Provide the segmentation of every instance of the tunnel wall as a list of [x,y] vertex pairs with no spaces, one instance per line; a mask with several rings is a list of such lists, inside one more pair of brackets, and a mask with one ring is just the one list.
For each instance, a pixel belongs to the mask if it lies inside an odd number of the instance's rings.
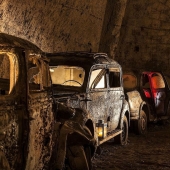
[[50,52],[69,51],[91,51],[98,51],[101,31],[103,23],[103,19],[105,11],[106,0],[88,0],[84,1],[70,0],[20,0],[0,0],[0,32],[2,32],[20,37],[28,40],[34,43],[44,51]]
[[159,1],[151,0],[140,0],[136,1],[132,0],[128,0],[124,17],[122,24],[121,31],[119,39],[119,44],[115,55],[115,59],[119,61],[123,68],[131,68],[145,70],[157,70],[162,71],[170,75],[169,71],[170,57],[170,0],[157,0]]

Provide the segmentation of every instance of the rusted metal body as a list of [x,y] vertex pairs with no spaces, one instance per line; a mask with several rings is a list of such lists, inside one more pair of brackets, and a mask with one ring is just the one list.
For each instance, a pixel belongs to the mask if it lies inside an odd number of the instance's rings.
[[[122,82],[122,70],[120,65],[115,61],[109,58],[106,54],[102,53],[71,52],[66,53],[46,54],[50,61],[50,69],[52,78],[53,90],[53,95],[56,100],[65,104],[70,107],[75,108],[80,108],[84,109],[88,113],[87,116],[81,119],[90,130],[92,134],[98,142],[98,145],[114,137],[120,139],[121,139],[120,143],[125,145],[127,141],[128,131],[128,127],[130,118],[129,111],[129,107],[127,102],[124,98],[124,92]],[[105,125],[105,132],[106,134],[102,137],[98,139],[99,131],[99,125]],[[125,130],[125,136],[122,137],[122,133],[123,125]]]
[[48,166],[52,151],[52,133],[54,118],[52,111],[52,99],[49,94],[50,78],[48,71],[48,63],[46,58],[41,55],[42,51],[32,44],[24,40],[15,37],[0,33],[0,69],[1,67],[0,76],[0,146],[1,149],[0,156],[3,160],[0,169],[7,169],[14,170],[18,169],[25,170],[39,170],[46,169]]
[[[170,97],[169,88],[166,80],[162,72],[156,71],[151,71],[145,72],[147,71],[133,70],[123,70],[123,79],[126,96],[128,102],[130,106],[131,116],[131,120],[137,120],[137,125],[136,129],[141,128],[143,128],[139,125],[147,127],[147,122],[153,121],[157,121],[163,119],[168,119],[170,114],[170,101],[169,103]],[[144,119],[144,120],[140,122],[141,117],[141,113],[144,115],[142,119]]]
[[140,108],[142,108],[143,105],[146,104],[142,99],[139,92],[136,90],[129,92],[126,93],[128,97],[127,100],[128,98],[129,108],[130,106],[130,111],[131,119],[137,119],[139,118],[139,114]]
[[140,92],[138,90],[138,80],[137,78],[131,70],[123,70],[123,83],[126,99],[128,102],[130,110],[131,130],[132,128],[134,132],[138,134],[145,134],[147,131],[147,113],[149,109],[146,102],[142,99]]
[[91,159],[96,149],[96,141],[87,127],[82,120],[86,117],[87,113],[84,110],[80,109],[74,109],[63,104],[56,101],[53,110],[55,114],[55,119],[56,121],[54,127],[53,139],[54,143],[52,155],[50,162],[50,170],[61,169],[66,169],[70,168],[72,169],[79,170],[77,169],[91,170],[92,166],[91,165]]

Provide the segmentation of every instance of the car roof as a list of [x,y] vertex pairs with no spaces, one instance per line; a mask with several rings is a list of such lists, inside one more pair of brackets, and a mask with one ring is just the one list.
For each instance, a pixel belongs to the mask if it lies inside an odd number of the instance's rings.
[[115,66],[113,67],[120,67],[119,63],[112,59],[108,57],[109,56],[105,53],[86,52],[80,52],[82,51],[75,52],[76,51],[72,52],[68,52],[50,53],[46,53],[46,55],[50,60],[50,65],[55,66],[53,65],[66,64],[70,63],[68,64],[72,65],[70,64],[82,65],[86,65],[86,64],[91,66],[97,64],[111,64]]
[[39,47],[38,47],[34,44],[30,42],[27,40],[11,35],[3,33],[0,33],[0,48],[3,49],[4,47],[17,48],[30,49],[35,51],[39,51],[39,52],[41,51]]

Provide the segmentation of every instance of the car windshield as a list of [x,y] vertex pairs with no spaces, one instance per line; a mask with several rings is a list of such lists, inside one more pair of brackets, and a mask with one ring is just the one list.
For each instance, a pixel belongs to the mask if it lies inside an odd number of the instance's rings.
[[136,76],[135,76],[131,74],[124,74],[123,77],[123,85],[125,89],[132,89],[136,87],[137,85],[137,80]]
[[52,80],[52,84],[58,85],[69,86],[74,86],[78,87],[82,86],[82,85],[84,81],[85,72],[83,68],[75,66],[60,65],[58,66],[50,66],[50,72]]

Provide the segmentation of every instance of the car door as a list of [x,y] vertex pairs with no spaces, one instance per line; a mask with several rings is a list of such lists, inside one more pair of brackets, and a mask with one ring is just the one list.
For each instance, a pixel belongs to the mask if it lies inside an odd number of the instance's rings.
[[49,165],[49,161],[52,153],[52,135],[54,119],[52,111],[52,101],[51,94],[49,90],[50,84],[49,70],[47,61],[37,54],[28,54],[27,58],[28,68],[28,80],[27,78],[28,86],[28,103],[29,121],[29,125],[28,148],[27,149],[28,153],[26,159],[26,170],[40,170],[45,169],[50,166]]
[[150,81],[149,74],[148,72],[143,72],[141,75],[141,82],[140,80],[141,84],[141,93],[144,99],[151,107],[150,107],[152,111],[151,110],[151,114],[155,114],[155,107],[154,98],[152,93],[152,89]]
[[0,105],[0,141],[1,155],[1,159],[3,159],[3,165],[0,164],[0,168],[5,169],[2,166],[5,165],[10,167],[10,169],[15,169],[19,167],[23,170],[24,162],[24,157],[23,152],[25,140],[24,135],[26,129],[23,129],[26,125],[24,117],[26,118],[26,83],[25,74],[23,70],[25,66],[24,62],[24,56],[22,56],[22,52],[16,53],[14,48],[12,53],[10,50],[6,50],[2,49],[4,50],[0,50]]
[[160,115],[164,115],[166,114],[166,110],[167,96],[168,94],[166,90],[166,85],[164,80],[162,76],[159,72],[152,72],[151,74],[150,72],[149,78],[150,76],[151,87],[152,87],[151,89],[154,100],[155,107],[156,113],[156,114],[162,116]]
[[107,83],[106,74],[106,70],[104,65],[100,65],[102,66],[94,67],[92,68],[89,80],[88,91],[88,98],[91,100],[87,102],[87,109],[90,113],[93,118],[94,122],[98,123],[98,120],[101,120],[106,123],[107,121],[107,103],[108,99],[107,95],[108,95]]
[[161,74],[162,73],[156,72],[143,72],[142,75],[142,88],[144,92],[146,101],[148,102],[152,109],[152,113],[156,114],[158,116],[162,116],[166,114],[166,110],[168,106],[168,94],[166,85],[164,80]]
[[114,66],[110,65],[108,67],[108,72],[109,87],[108,94],[108,125],[109,125],[108,129],[112,130],[116,129],[119,123],[124,98],[124,93],[122,83],[122,74],[119,68],[115,68]]

